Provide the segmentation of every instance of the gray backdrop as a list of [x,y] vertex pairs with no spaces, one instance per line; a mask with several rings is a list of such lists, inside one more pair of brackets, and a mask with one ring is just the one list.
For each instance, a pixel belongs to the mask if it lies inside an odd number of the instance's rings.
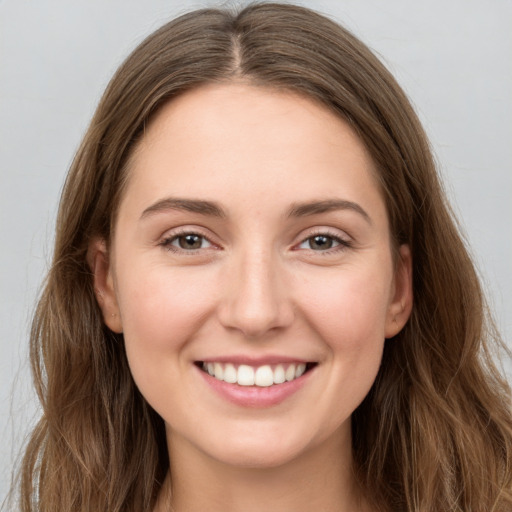
[[[28,328],[36,297],[51,255],[54,217],[64,175],[101,94],[116,66],[143,37],[173,16],[193,8],[220,4],[214,1],[138,0],[6,0],[0,1],[0,295],[0,503],[7,492],[13,461],[18,461],[18,450],[37,414],[31,386],[27,356]],[[512,202],[512,0],[432,0],[425,2],[406,0],[302,0],[302,4],[329,14],[350,28],[378,53],[411,97],[430,136],[448,191],[470,244],[504,336],[509,340],[512,333]]]

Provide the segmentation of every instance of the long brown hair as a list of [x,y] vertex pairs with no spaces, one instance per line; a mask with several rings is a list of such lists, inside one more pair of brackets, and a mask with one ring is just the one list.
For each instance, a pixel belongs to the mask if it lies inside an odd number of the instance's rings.
[[508,386],[491,361],[499,341],[490,323],[475,270],[446,202],[426,136],[410,104],[395,80],[366,46],[338,24],[305,8],[271,3],[250,5],[238,13],[208,8],[188,14],[170,22],[148,37],[124,62],[106,90],[71,167],[61,198],[53,262],[35,315],[31,336],[31,362],[43,414],[27,446],[21,473],[20,507],[24,512],[101,511],[150,511],[168,468],[163,422],[139,393],[131,377],[121,335],[113,334],[104,324],[96,301],[86,255],[92,238],[100,236],[109,241],[126,178],[129,156],[152,116],[167,100],[204,83],[244,80],[255,85],[294,91],[320,102],[349,123],[367,147],[377,167],[395,244],[408,243],[413,253],[414,307],[408,324],[395,338],[386,341],[382,365],[372,390],[352,416],[354,469],[367,497],[378,510],[441,511],[512,511],[512,423]]

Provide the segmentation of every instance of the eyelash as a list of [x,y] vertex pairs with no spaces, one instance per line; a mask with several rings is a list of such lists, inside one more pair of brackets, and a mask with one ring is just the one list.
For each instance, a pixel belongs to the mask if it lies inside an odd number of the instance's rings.
[[[211,245],[208,249],[215,247],[215,244],[207,237],[199,232],[190,230],[181,230],[162,240],[159,245],[172,252],[182,254],[193,255],[205,248],[191,249],[185,249],[174,246],[173,243],[183,237],[194,235],[199,237]],[[296,248],[316,237],[322,236],[329,239],[338,244],[334,247],[326,250],[318,250],[308,249],[313,252],[327,256],[328,255],[345,250],[352,247],[352,243],[351,242],[328,230],[320,230],[313,233],[294,246],[294,250],[301,250]]]
[[338,244],[334,247],[326,250],[320,250],[316,251],[312,249],[308,249],[313,252],[326,256],[339,252],[343,251],[352,247],[351,241],[344,239],[337,234],[332,232],[327,229],[319,230],[311,234],[300,242],[298,245],[299,246],[317,237],[321,236],[330,239]]
[[215,245],[209,239],[209,238],[199,232],[191,230],[180,230],[182,231],[176,232],[162,240],[159,245],[160,245],[167,250],[176,253],[191,255],[195,254],[203,248],[195,249],[185,249],[173,246],[172,243],[179,240],[180,238],[188,236],[193,235],[197,236],[206,241],[213,246]]

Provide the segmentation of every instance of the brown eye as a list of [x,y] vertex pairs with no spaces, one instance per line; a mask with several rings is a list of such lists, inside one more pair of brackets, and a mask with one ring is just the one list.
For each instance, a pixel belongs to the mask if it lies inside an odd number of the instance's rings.
[[305,239],[299,244],[298,249],[329,253],[347,248],[351,246],[350,242],[337,236],[326,233],[319,233]]
[[186,234],[188,235],[183,235],[176,238],[178,244],[181,249],[189,250],[193,250],[202,248],[204,237],[196,234]]
[[313,250],[328,250],[334,246],[335,241],[332,237],[324,235],[318,235],[309,238],[308,241],[309,248]]
[[205,237],[196,233],[185,233],[183,234],[177,235],[164,240],[161,245],[173,251],[192,251],[211,248],[213,244]]

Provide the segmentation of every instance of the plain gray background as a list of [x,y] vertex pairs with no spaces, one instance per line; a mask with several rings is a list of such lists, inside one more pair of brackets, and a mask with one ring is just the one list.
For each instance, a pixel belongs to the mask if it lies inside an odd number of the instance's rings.
[[[0,0],[0,301],[0,503],[7,492],[13,461],[18,461],[18,450],[37,414],[27,359],[28,329],[35,300],[51,256],[54,218],[64,176],[97,102],[113,71],[141,39],[173,16],[194,8],[224,4],[215,1],[137,0]],[[431,0],[427,2],[404,0],[305,0],[298,2],[330,15],[361,37],[384,61],[410,96],[430,136],[449,193],[480,270],[501,330],[509,344],[512,333],[512,42],[512,0]],[[240,1],[223,5],[242,5]]]

